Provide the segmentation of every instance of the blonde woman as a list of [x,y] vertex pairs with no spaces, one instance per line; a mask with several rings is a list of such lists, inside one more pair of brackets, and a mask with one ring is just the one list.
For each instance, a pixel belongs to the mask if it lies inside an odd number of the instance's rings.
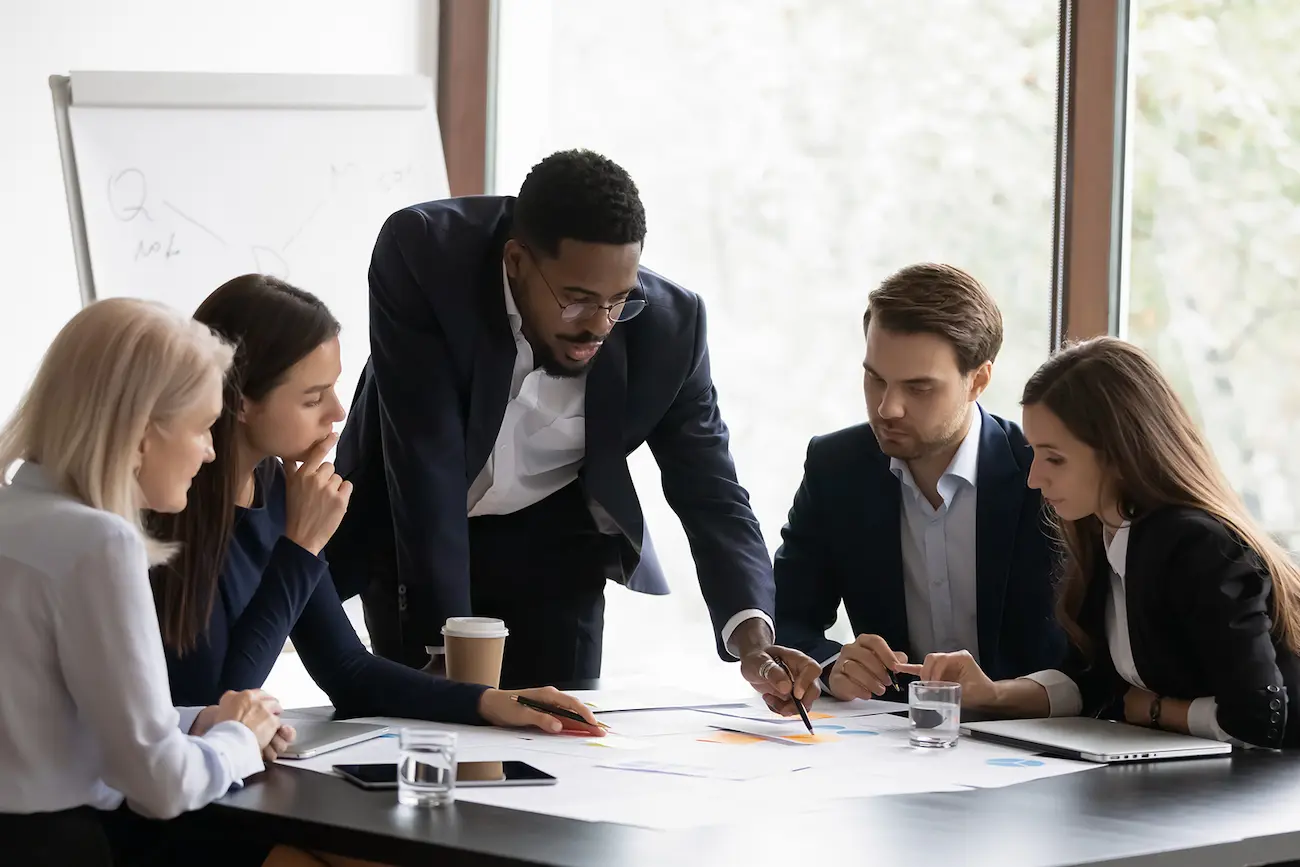
[[1023,428],[1035,452],[1028,485],[1039,489],[1055,515],[1065,558],[1056,617],[1073,644],[1063,668],[993,683],[967,653],[932,654],[920,665],[897,665],[895,669],[927,679],[961,681],[964,705],[1002,715],[1031,716],[1098,715],[1248,746],[1271,748],[1300,746],[1300,715],[1288,706],[1300,688],[1300,570],[1283,549],[1259,527],[1226,480],[1210,450],[1165,377],[1142,350],[1115,338],[1096,338],[1059,351],[1030,378],[1023,393]]
[[55,338],[18,410],[0,434],[0,740],[0,833],[6,858],[25,865],[131,863],[146,859],[167,824],[138,821],[121,803],[148,817],[167,818],[203,806],[263,767],[263,752],[280,732],[275,700],[258,691],[227,694],[214,708],[173,708],[147,571],[171,552],[142,531],[141,510],[181,511],[194,475],[213,455],[209,429],[222,409],[222,384],[233,350],[207,328],[154,304],[115,298],[90,305],[75,316]]

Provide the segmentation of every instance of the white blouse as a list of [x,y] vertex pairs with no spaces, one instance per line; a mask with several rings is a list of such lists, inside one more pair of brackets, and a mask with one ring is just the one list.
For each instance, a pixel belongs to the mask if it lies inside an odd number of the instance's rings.
[[109,810],[126,800],[139,814],[163,819],[206,805],[264,766],[253,731],[232,720],[215,725],[203,738],[186,734],[200,708],[177,709],[172,706],[160,633],[149,583],[146,548],[140,534],[129,522],[56,491],[39,466],[28,462],[19,468],[10,486],[0,488],[0,782],[0,812],[21,813],[64,810],[84,805]]

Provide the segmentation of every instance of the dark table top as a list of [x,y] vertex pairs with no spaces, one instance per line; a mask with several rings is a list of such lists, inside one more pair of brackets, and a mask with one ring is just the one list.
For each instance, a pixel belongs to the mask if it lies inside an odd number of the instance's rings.
[[926,863],[957,867],[1094,864],[1190,867],[1300,863],[1300,753],[1235,752],[1234,756],[1114,766],[996,789],[842,800],[811,817],[783,818],[779,801],[749,823],[680,831],[659,831],[570,820],[467,803],[436,810],[400,808],[392,791],[366,792],[332,776],[277,765],[203,812],[206,821],[268,836],[280,842],[403,865],[554,865],[558,867],[786,864],[869,855],[871,865]]

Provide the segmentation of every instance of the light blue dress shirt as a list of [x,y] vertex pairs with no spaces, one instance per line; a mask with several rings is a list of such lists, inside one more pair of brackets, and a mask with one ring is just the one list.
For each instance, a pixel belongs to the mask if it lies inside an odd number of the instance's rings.
[[936,486],[942,501],[936,509],[920,491],[905,461],[893,457],[889,466],[902,484],[900,517],[905,598],[911,660],[919,662],[927,653],[967,650],[979,661],[976,590],[977,512],[977,477],[982,417],[977,406],[972,405],[969,430]]

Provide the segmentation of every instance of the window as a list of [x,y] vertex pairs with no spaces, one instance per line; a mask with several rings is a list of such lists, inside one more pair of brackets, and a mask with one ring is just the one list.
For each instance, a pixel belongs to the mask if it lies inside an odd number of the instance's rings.
[[1127,182],[1131,202],[1129,268],[1122,322],[1129,338],[1150,350],[1173,381],[1229,477],[1266,528],[1294,549],[1300,541],[1300,522],[1294,493],[1300,486],[1300,465],[1293,456],[1300,437],[1300,342],[1293,337],[1300,324],[1300,295],[1295,284],[1300,263],[1300,96],[1291,85],[1300,69],[1295,43],[1300,36],[1300,7],[1289,4],[1206,2],[1202,0],[1145,0],[1134,4]]
[[[904,3],[655,0],[652,4],[596,0],[501,3],[495,76],[494,192],[514,194],[532,164],[555,149],[585,147],[604,153],[630,170],[649,210],[645,264],[699,293],[707,302],[713,370],[739,471],[772,550],[799,480],[808,438],[866,419],[861,392],[862,314],[868,292],[893,270],[918,261],[943,261],[966,268],[987,284],[1003,308],[1007,337],[985,407],[1018,420],[1019,388],[1049,350],[1058,4],[1052,0],[914,0]],[[664,600],[609,590],[604,673],[625,677],[665,665],[672,653],[698,667],[715,653],[681,525],[663,502],[653,459],[641,452],[631,462],[651,534],[675,592]]]

